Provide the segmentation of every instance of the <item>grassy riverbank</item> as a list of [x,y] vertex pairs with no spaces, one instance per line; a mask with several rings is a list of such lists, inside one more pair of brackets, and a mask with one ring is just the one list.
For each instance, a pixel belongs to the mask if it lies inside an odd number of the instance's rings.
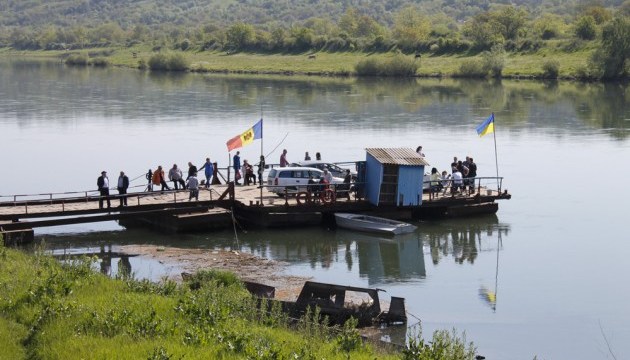
[[[267,74],[299,74],[322,75],[354,75],[356,63],[369,58],[385,60],[401,54],[395,52],[377,53],[351,52],[325,52],[297,54],[265,54],[240,52],[231,54],[217,51],[170,51],[171,54],[180,54],[186,62],[189,71]],[[594,45],[590,43],[577,44],[570,52],[566,50],[567,44],[561,41],[533,52],[523,53],[506,53],[502,77],[540,77],[543,73],[543,65],[549,60],[556,60],[559,65],[559,77],[565,78],[581,77],[587,67],[588,60],[594,50]],[[1,57],[39,58],[55,58],[64,59],[71,54],[86,54],[91,59],[105,59],[109,65],[137,68],[147,64],[152,56],[157,53],[149,45],[142,46],[62,51],[15,51],[8,49],[0,50]],[[423,53],[418,59],[413,55],[402,55],[418,63],[417,76],[457,76],[462,65],[466,62],[481,60],[481,54],[434,55],[430,53]]]
[[362,342],[357,331],[349,327],[332,329],[324,328],[309,321],[302,321],[296,326],[288,326],[288,319],[278,311],[268,314],[257,311],[252,299],[233,274],[221,272],[199,272],[192,281],[181,285],[172,282],[154,283],[133,280],[123,277],[112,279],[92,271],[91,260],[86,259],[67,264],[61,264],[51,257],[40,254],[30,255],[2,247],[0,238],[0,359],[36,359],[119,359],[236,359],[245,358],[268,359],[474,359],[474,349],[465,347],[462,341],[444,332],[434,334],[435,347],[418,339],[412,342],[412,349],[401,353],[388,353]]

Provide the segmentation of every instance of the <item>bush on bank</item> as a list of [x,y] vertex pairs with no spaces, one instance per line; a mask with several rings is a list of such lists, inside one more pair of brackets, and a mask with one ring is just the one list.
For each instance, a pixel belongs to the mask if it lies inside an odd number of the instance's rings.
[[355,67],[356,75],[365,76],[414,76],[419,68],[419,62],[414,58],[400,54],[399,54],[387,59],[381,59],[369,57],[358,62]]
[[[35,358],[50,359],[107,358],[177,359],[242,358],[271,359],[398,359],[425,359],[428,352],[422,349],[417,353],[386,353],[363,343],[353,324],[340,328],[321,327],[315,320],[319,318],[319,312],[309,314],[296,325],[289,326],[288,318],[276,306],[270,313],[258,311],[250,295],[232,274],[215,271],[201,272],[183,286],[169,281],[158,283],[134,280],[125,275],[112,279],[95,272],[92,265],[95,259],[87,258],[63,264],[41,253],[26,255],[18,251],[5,248],[0,244],[0,358],[15,359]],[[461,352],[451,351],[451,355],[439,359],[473,359],[469,356],[461,357]]]

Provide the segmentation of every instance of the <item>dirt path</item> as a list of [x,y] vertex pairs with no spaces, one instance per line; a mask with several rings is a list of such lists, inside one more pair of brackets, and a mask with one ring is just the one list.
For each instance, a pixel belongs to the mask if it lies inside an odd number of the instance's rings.
[[[295,300],[304,283],[309,278],[288,275],[284,274],[287,264],[282,262],[261,258],[251,254],[237,251],[179,248],[150,245],[130,245],[121,247],[121,251],[128,254],[135,254],[158,261],[163,264],[181,268],[187,272],[193,273],[199,270],[208,269],[213,269],[229,271],[238,275],[241,279],[276,287],[276,298],[286,300]],[[176,281],[181,281],[181,275],[173,274],[170,278]]]

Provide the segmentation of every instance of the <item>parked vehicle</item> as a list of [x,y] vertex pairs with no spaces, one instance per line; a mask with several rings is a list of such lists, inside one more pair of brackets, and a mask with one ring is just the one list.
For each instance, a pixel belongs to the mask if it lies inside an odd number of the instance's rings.
[[302,161],[294,165],[296,166],[316,168],[321,170],[328,169],[334,177],[344,178],[347,170],[350,170],[353,179],[356,179],[357,173],[354,169],[344,168],[332,163],[323,162],[314,160],[316,161]]
[[[291,194],[295,194],[302,191],[307,191],[308,181],[311,176],[318,184],[323,174],[323,171],[315,168],[305,167],[285,167],[283,168],[274,168],[269,171],[267,179],[267,185],[269,186],[269,190],[279,195],[283,195],[286,191]],[[343,178],[333,177],[332,184],[343,184]]]

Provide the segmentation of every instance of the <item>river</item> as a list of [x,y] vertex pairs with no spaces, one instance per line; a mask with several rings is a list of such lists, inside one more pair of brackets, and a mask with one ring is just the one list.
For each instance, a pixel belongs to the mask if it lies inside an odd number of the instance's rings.
[[[289,262],[288,273],[310,276],[319,281],[386,289],[388,295],[405,297],[412,325],[420,317],[425,336],[437,329],[458,329],[489,359],[583,359],[630,358],[630,289],[624,277],[630,274],[630,237],[626,228],[630,150],[630,93],[626,84],[520,81],[480,81],[449,79],[369,79],[301,77],[258,77],[187,74],[154,74],[127,69],[67,67],[56,62],[0,60],[0,150],[1,158],[0,195],[94,190],[100,172],[107,169],[112,182],[123,169],[137,186],[144,184],[143,173],[157,165],[186,167],[188,160],[200,166],[208,155],[222,167],[228,163],[226,141],[264,118],[263,154],[268,154],[268,162],[278,162],[282,149],[287,149],[289,161],[303,160],[304,152],[320,152],[324,160],[335,162],[364,160],[367,147],[422,147],[431,165],[445,171],[454,157],[474,156],[480,177],[500,175],[513,199],[500,202],[497,216],[418,222],[419,230],[394,241],[323,228],[271,230],[239,229],[237,242],[232,231],[169,235],[146,230],[126,230],[113,222],[38,229],[35,236],[56,252],[89,252],[125,244],[154,244],[208,248],[238,248],[260,256]],[[130,258],[135,276],[156,279],[172,269],[146,259]],[[493,135],[478,137],[474,128],[494,112],[498,169]],[[262,144],[258,141],[241,149],[242,159],[257,160]],[[483,295],[496,292],[496,302]]]

